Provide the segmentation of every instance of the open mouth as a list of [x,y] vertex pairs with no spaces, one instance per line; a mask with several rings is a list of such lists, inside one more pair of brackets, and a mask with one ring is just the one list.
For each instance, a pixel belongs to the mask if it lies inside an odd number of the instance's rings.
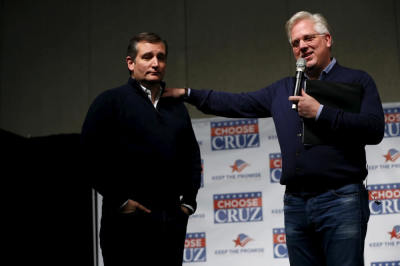
[[313,53],[311,52],[309,53],[303,54],[302,57],[307,61],[309,61],[310,60]]

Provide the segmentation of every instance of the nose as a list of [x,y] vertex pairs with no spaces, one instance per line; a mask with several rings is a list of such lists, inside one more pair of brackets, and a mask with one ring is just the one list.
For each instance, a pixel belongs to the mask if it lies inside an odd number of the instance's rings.
[[307,50],[308,46],[308,45],[304,40],[300,39],[299,44],[299,48],[302,52],[303,51]]
[[155,57],[152,59],[151,66],[155,68],[159,66],[159,61],[157,57]]

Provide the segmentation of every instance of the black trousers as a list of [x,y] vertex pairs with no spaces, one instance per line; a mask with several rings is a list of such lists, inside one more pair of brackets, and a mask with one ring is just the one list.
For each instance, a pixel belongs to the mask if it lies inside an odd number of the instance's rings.
[[124,214],[120,213],[112,216],[102,216],[100,234],[100,244],[102,251],[104,266],[131,266],[166,265],[181,266],[182,264],[184,246],[188,217],[180,208],[180,205],[166,210],[152,210],[151,214],[138,210],[130,214]]

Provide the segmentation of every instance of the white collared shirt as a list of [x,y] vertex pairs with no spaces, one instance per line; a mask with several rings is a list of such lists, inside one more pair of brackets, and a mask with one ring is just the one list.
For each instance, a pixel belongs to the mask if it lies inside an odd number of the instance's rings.
[[[153,104],[156,109],[158,103],[161,96],[162,90],[161,86],[160,89],[158,93],[155,98],[155,100]],[[151,102],[152,102],[151,90],[147,88],[140,84],[140,85],[143,90],[147,95]]]

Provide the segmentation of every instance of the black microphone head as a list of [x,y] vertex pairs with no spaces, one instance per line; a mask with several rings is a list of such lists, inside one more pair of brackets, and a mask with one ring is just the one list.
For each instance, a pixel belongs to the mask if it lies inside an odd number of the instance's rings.
[[300,57],[297,61],[296,64],[296,71],[299,71],[304,72],[304,71],[306,67],[306,61],[305,59]]

